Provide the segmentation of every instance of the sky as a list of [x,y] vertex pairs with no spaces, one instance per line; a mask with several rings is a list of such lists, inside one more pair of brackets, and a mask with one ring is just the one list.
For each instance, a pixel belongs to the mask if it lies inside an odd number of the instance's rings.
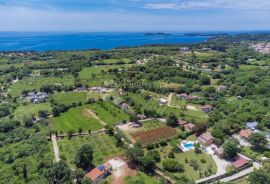
[[179,32],[227,31],[251,31],[270,30],[270,0],[22,0],[18,1],[14,0],[0,0],[0,31],[59,31],[94,32],[135,32],[156,31]]

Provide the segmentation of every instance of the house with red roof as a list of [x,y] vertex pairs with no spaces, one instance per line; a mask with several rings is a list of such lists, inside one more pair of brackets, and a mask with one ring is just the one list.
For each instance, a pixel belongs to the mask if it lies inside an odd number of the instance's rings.
[[248,164],[249,162],[247,160],[240,156],[236,157],[234,162],[232,164],[235,169],[239,169]]
[[112,167],[107,161],[107,163],[100,165],[92,170],[84,176],[90,179],[95,183],[99,183],[97,182],[101,179],[103,179],[112,171]]
[[195,126],[194,124],[190,123],[183,125],[185,131],[186,131],[190,132],[194,130]]
[[213,144],[214,140],[213,136],[209,133],[205,133],[201,134],[198,138],[198,141],[202,144],[207,146]]
[[252,133],[253,132],[249,129],[244,129],[246,130],[241,130],[239,134],[240,138],[247,140]]

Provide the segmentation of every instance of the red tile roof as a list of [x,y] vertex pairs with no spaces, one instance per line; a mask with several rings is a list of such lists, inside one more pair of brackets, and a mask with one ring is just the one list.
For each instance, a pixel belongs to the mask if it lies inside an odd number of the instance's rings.
[[252,133],[253,132],[249,129],[244,129],[246,130],[241,130],[239,134],[240,136],[246,138],[246,139],[249,138],[249,137]]
[[239,156],[237,160],[232,163],[233,167],[237,169],[242,167],[247,164],[248,164],[248,161],[243,158]]
[[183,120],[178,120],[178,124],[179,126],[183,125],[188,124],[188,122]]
[[94,169],[90,171],[90,172],[85,175],[85,176],[89,178],[93,181],[94,181],[100,177],[104,174],[104,171],[101,171],[97,168]]

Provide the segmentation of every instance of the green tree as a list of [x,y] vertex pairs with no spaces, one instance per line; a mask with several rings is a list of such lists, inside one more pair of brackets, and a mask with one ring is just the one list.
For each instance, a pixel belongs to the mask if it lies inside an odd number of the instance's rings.
[[76,182],[77,184],[81,184],[82,180],[84,176],[84,171],[80,168],[76,169],[73,171],[73,176],[76,180]]
[[183,172],[184,170],[184,169],[183,165],[176,160],[174,159],[165,159],[162,163],[164,169],[170,172]]
[[148,155],[145,155],[140,158],[139,159],[140,166],[145,170],[152,170],[156,163],[156,161],[153,157],[153,156],[146,154]]
[[269,184],[270,182],[270,175],[267,171],[263,169],[258,169],[260,170],[256,170],[250,174],[248,179],[250,182],[250,184]]
[[236,143],[232,141],[229,141],[225,142],[223,146],[224,152],[224,157],[229,159],[234,157],[237,156],[238,151],[239,153],[239,148],[238,148]]
[[81,184],[93,184],[92,180],[88,178],[86,178],[86,177],[82,179]]
[[141,147],[135,146],[132,148],[128,148],[126,154],[126,155],[129,160],[130,161],[134,163],[138,163],[140,156],[141,158],[144,154],[143,149]]
[[93,158],[93,152],[92,148],[89,144],[85,144],[81,146],[78,150],[75,156],[75,160],[74,161],[77,167],[84,169],[87,169],[91,167]]
[[158,150],[151,150],[150,152],[149,150],[147,154],[151,156],[155,159],[156,162],[160,162],[161,160],[160,154]]
[[59,161],[61,162],[56,163],[50,168],[49,168],[45,174],[49,182],[50,183],[55,184],[72,183],[72,174],[70,169],[67,164],[64,160]]
[[254,133],[250,135],[248,139],[248,140],[255,148],[256,149],[263,149],[264,147],[267,143],[267,141],[263,134],[259,133]]
[[176,115],[174,114],[170,114],[168,117],[167,115],[166,122],[168,126],[173,126],[171,127],[177,126],[178,122],[178,119]]

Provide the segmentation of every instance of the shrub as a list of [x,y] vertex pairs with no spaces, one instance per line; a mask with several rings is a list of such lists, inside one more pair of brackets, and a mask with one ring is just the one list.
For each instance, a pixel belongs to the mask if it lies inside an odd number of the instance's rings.
[[172,159],[165,159],[162,163],[164,169],[170,172],[183,172],[184,170],[184,169],[183,165],[176,160]]
[[206,163],[206,161],[203,157],[201,160],[200,158],[201,163]]
[[155,147],[155,145],[153,144],[149,144],[146,146],[147,150],[153,150]]
[[163,141],[160,141],[160,146],[167,146],[167,142],[165,140],[161,140]]

